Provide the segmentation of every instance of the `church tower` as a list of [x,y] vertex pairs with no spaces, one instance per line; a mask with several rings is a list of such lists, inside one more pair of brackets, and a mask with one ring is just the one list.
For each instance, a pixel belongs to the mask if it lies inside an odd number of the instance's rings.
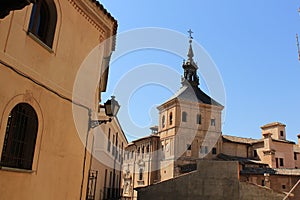
[[196,160],[203,159],[210,159],[217,155],[221,149],[221,132],[222,128],[221,123],[221,113],[223,109],[223,106],[203,92],[199,87],[199,77],[197,74],[198,67],[194,60],[194,55],[192,45],[193,39],[191,35],[192,31],[190,29],[189,46],[187,60],[182,63],[183,72],[184,70],[181,82],[182,86],[171,98],[159,106],[158,105],[159,115],[159,126],[158,133],[160,137],[162,148],[162,152],[161,169],[160,173],[161,177],[161,181],[173,178],[179,175],[196,169]]

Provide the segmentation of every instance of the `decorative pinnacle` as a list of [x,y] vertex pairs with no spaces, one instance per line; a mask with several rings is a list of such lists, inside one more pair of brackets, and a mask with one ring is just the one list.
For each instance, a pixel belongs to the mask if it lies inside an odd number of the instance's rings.
[[193,32],[190,28],[188,31],[190,40],[189,41],[190,44],[188,54],[187,53],[188,59],[189,61],[193,61],[193,55],[194,57],[192,46],[192,38],[193,40],[192,34]]
[[190,29],[188,30],[189,36],[190,37],[188,38],[193,39],[192,35],[193,31]]

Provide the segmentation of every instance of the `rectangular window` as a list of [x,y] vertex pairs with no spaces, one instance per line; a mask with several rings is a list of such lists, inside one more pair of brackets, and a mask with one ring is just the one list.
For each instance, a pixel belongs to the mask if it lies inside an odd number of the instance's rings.
[[216,124],[216,123],[215,119],[211,119],[211,126],[215,126]]
[[284,159],[282,158],[279,159],[280,165],[280,166],[284,166]]
[[212,154],[215,155],[217,154],[217,149],[214,147],[212,150]]
[[201,124],[201,115],[199,114],[197,114],[196,124],[197,122],[197,124]]
[[108,140],[107,147],[107,151],[110,152],[111,147],[110,134],[110,129],[109,127],[108,136]]
[[286,189],[286,186],[284,185],[282,185],[282,189]]
[[191,144],[187,144],[187,150],[191,150]]
[[284,135],[284,131],[280,131],[280,136],[283,137]]
[[203,154],[207,154],[208,152],[208,147],[206,146],[201,146],[200,149],[200,153]]
[[297,153],[294,152],[294,160],[297,160]]
[[115,135],[113,135],[112,146],[113,144],[112,149],[112,154],[114,157],[115,153]]

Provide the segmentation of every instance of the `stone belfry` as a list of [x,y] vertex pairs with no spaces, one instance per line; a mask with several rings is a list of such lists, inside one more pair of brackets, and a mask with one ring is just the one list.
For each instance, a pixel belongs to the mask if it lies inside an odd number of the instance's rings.
[[189,44],[187,58],[182,64],[183,74],[181,81],[182,86],[172,97],[158,107],[159,113],[159,126],[158,131],[162,148],[162,155],[160,175],[162,181],[169,179],[190,171],[196,167],[196,160],[201,159],[212,158],[218,154],[221,150],[221,144],[220,140],[221,132],[221,114],[223,106],[209,96],[199,88],[199,77],[197,74],[198,67],[194,59],[192,31],[189,29]]

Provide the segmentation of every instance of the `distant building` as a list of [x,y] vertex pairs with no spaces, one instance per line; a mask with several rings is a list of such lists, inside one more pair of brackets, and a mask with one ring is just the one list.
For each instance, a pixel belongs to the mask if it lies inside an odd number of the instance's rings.
[[[202,169],[197,168],[197,163],[201,160],[228,161],[238,161],[239,165],[239,173],[238,180],[242,182],[247,182],[262,187],[269,188],[280,193],[287,193],[295,186],[300,178],[300,157],[300,145],[286,139],[286,132],[284,124],[277,122],[262,126],[262,139],[257,139],[245,138],[227,135],[222,135],[222,123],[221,121],[223,106],[203,92],[199,87],[199,79],[197,73],[198,66],[193,59],[192,41],[190,38],[190,44],[186,61],[182,65],[184,72],[181,82],[183,86],[169,99],[158,107],[159,113],[159,124],[157,133],[136,140],[126,148],[133,156],[131,160],[129,159],[124,162],[123,175],[123,183],[130,188],[129,192],[123,193],[124,198],[136,199],[134,190],[138,190],[148,185],[174,179],[174,184],[178,179],[175,177],[180,177],[187,173],[197,170],[201,173]],[[157,152],[153,153],[151,159],[146,159],[150,164],[159,165],[159,170],[152,170],[146,173],[150,174],[155,177],[155,181],[137,182],[135,177],[138,173],[134,167],[126,167],[126,165],[139,167],[135,162],[140,162],[144,164],[144,157],[141,157],[140,151],[148,142],[150,137],[159,142],[159,146],[154,146]],[[295,197],[300,198],[300,186],[291,192]],[[135,158],[133,153],[137,153],[139,159]],[[153,189],[160,187],[156,186]]]
[[123,187],[123,195],[122,195],[124,199],[137,199],[137,193],[133,188],[143,187],[160,181],[159,168],[160,170],[160,149],[161,147],[160,138],[157,134],[157,127],[152,127],[152,135],[135,140],[128,144],[125,150],[123,169],[123,183],[122,181]]
[[[77,72],[86,57],[95,47],[106,39],[116,34],[117,22],[97,0],[50,0],[22,1],[11,0],[1,2],[0,31],[0,150],[0,199],[49,200],[86,199],[90,175],[90,153],[86,151],[85,144],[91,144],[92,137],[83,137],[88,139],[81,142],[78,132],[82,131],[85,136],[90,136],[89,129],[89,110],[94,111],[92,117],[98,114],[99,102],[103,102],[100,94],[105,91],[108,79],[107,59],[115,47],[113,39],[103,48],[103,53],[96,65],[105,72],[96,86],[96,92],[92,100],[95,104],[91,107],[87,107],[83,102],[76,102],[72,100],[73,87]],[[82,126],[77,131],[73,116],[72,107],[76,107],[81,117]],[[4,3],[8,7],[1,7]],[[102,171],[100,178],[104,177]],[[30,2],[35,2],[25,7]]]
[[[125,147],[129,144],[121,127],[117,117],[113,118],[111,123],[99,126],[101,127],[93,132],[93,138],[92,151],[93,155],[91,163],[90,174],[90,187],[88,198],[90,200],[92,196],[94,200],[120,199],[122,192],[122,184],[121,186],[122,174],[123,156],[125,151]],[[100,112],[103,117],[104,113]]]

